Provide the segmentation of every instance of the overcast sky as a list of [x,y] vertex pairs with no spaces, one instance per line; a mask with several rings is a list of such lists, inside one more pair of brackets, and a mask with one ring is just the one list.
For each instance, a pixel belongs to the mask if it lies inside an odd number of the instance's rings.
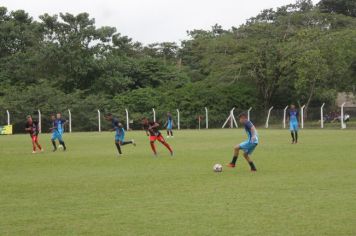
[[[238,26],[246,21],[245,20],[259,13],[262,9],[273,8],[295,2],[295,0],[55,0],[0,0],[0,6],[4,6],[11,10],[22,9],[28,12],[36,19],[43,13],[56,14],[60,12],[67,12],[75,14],[82,12],[88,12],[92,18],[96,18],[96,25],[99,26],[107,25],[116,27],[119,32],[145,44],[156,42],[169,41],[179,41],[186,38],[186,31],[194,29],[208,29],[217,22],[225,28],[231,28],[231,26]],[[314,0],[314,4],[318,1]]]

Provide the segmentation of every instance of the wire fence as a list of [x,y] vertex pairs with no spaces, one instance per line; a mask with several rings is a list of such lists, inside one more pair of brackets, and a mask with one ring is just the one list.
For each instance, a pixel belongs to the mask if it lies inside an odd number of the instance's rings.
[[[147,117],[153,120],[155,112],[156,121],[163,127],[167,117],[167,111],[172,114],[174,121],[174,128],[177,129],[179,124],[179,129],[205,129],[207,126],[207,114],[208,116],[208,128],[222,128],[222,126],[229,118],[230,110],[223,114],[207,108],[208,114],[203,106],[202,110],[192,111],[177,110],[166,111],[158,108],[143,112],[134,110],[128,111],[129,119],[127,120],[125,110],[113,114],[119,118],[120,122],[126,127],[128,122],[130,130],[138,130],[142,129],[141,121],[143,117]],[[341,129],[341,108],[324,108],[322,117],[320,107],[312,107],[304,111],[303,128],[307,129],[312,128],[321,128],[322,124],[325,129]],[[110,122],[105,121],[102,112],[99,115],[98,110],[71,110],[71,126],[73,132],[87,132],[99,130],[99,116],[101,121],[100,126],[101,131],[109,130],[111,125]],[[284,109],[280,108],[271,110],[267,125],[268,110],[256,109],[252,108],[250,112],[250,119],[259,129],[264,128],[268,125],[268,129],[276,129],[289,128],[289,124],[284,119]],[[13,133],[23,133],[27,115],[32,115],[35,120],[39,118],[37,110],[26,114],[26,113],[9,110],[10,118],[10,124],[13,124]],[[345,129],[356,129],[356,107],[351,108],[345,107],[343,113]],[[49,113],[41,113],[41,125],[43,133],[50,132],[51,122]],[[8,118],[6,110],[0,108],[0,125],[6,125]],[[233,111],[237,121],[238,113],[247,112],[248,108],[237,108]],[[62,115],[64,119],[69,119],[69,111],[62,111]],[[228,121],[226,127],[230,127],[232,122]],[[65,128],[68,133],[69,130],[69,124]]]

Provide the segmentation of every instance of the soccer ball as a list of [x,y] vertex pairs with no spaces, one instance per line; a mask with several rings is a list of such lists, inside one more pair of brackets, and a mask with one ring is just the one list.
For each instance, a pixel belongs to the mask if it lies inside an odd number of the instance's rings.
[[222,165],[220,164],[215,164],[213,167],[213,171],[216,172],[222,172]]
[[58,144],[58,149],[61,150],[63,150],[63,146],[60,144],[59,146]]

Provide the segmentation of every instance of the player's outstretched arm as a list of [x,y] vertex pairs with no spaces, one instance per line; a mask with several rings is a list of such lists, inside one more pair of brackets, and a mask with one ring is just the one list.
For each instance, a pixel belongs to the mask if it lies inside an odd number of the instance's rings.
[[159,127],[159,123],[156,122],[149,128],[153,129],[154,128],[158,128]]

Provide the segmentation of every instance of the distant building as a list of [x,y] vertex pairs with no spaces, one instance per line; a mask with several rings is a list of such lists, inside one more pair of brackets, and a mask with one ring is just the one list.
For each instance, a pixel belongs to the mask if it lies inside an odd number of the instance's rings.
[[339,107],[341,107],[342,103],[346,102],[345,103],[345,108],[356,108],[356,96],[352,93],[348,93],[342,92],[344,93],[338,93],[336,101],[336,105]]

